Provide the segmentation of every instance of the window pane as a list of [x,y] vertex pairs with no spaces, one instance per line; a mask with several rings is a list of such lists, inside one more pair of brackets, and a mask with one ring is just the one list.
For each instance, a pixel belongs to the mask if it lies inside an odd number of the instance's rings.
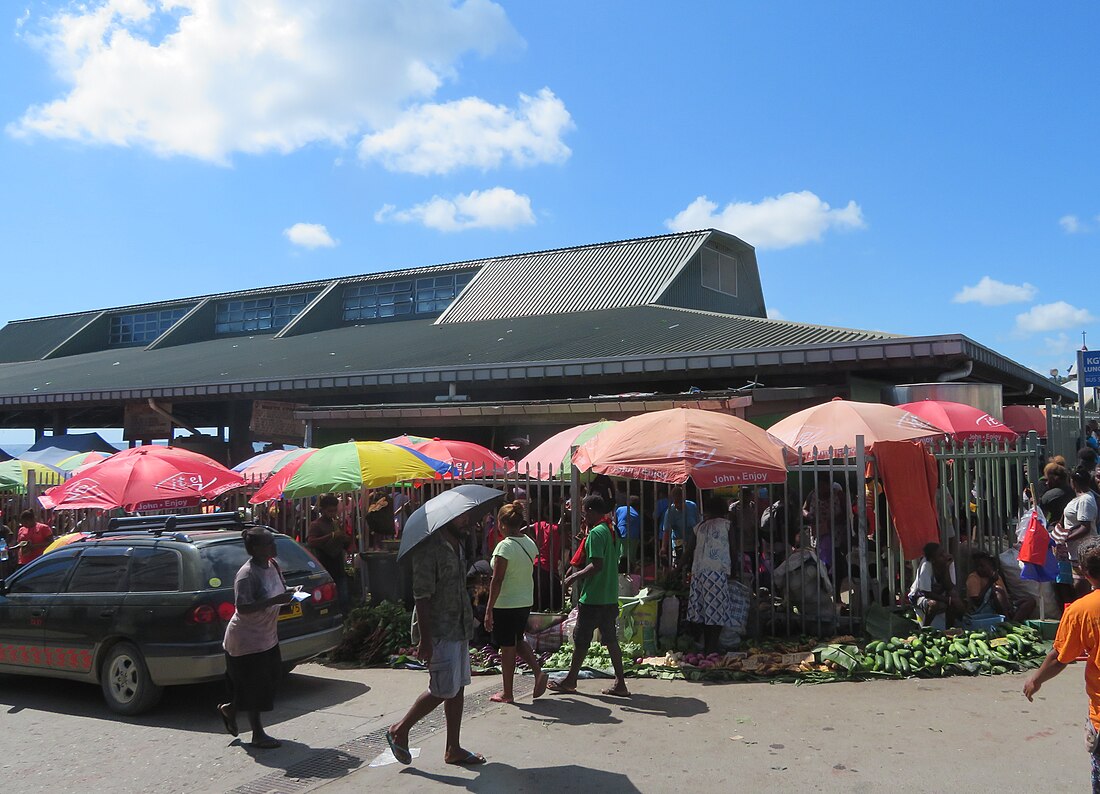
[[130,569],[130,578],[129,591],[134,592],[173,591],[179,590],[179,557],[175,552],[163,549],[137,548],[133,553]]
[[71,593],[88,593],[119,592],[124,585],[128,559],[123,549],[113,549],[108,553],[101,554],[96,550],[86,551],[81,557],[67,589]]
[[75,551],[67,554],[62,552],[54,552],[33,563],[18,574],[10,589],[10,593],[53,593],[58,592],[65,578],[76,563]]

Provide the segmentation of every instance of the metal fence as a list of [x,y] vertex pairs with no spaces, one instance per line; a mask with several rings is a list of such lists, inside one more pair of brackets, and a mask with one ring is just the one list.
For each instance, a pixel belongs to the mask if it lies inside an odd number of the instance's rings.
[[[854,448],[814,450],[791,469],[784,483],[699,493],[688,483],[678,495],[676,486],[633,480],[612,480],[542,469],[505,474],[479,473],[461,480],[495,487],[524,505],[529,533],[539,547],[535,583],[536,611],[551,612],[565,609],[569,601],[560,584],[582,539],[578,505],[586,492],[603,492],[614,505],[611,521],[623,525],[628,541],[619,566],[627,588],[648,587],[685,593],[684,563],[691,550],[691,525],[676,540],[662,528],[669,502],[685,501],[680,511],[702,517],[712,497],[727,498],[735,586],[750,605],[746,629],[752,635],[772,635],[857,633],[869,605],[906,606],[916,562],[904,558],[875,456],[865,453],[861,439]],[[1018,519],[1027,505],[1029,480],[1040,475],[1043,458],[1038,438],[1034,434],[1011,445],[936,446],[930,450],[939,476],[935,502],[939,538],[955,557],[959,585],[964,584],[973,548],[998,554],[1014,544]],[[399,575],[394,557],[404,516],[455,482],[435,480],[341,495],[341,521],[354,532],[359,592],[395,593],[392,583],[384,588],[381,576]],[[202,509],[248,510],[254,520],[304,542],[316,511],[316,498],[282,500],[253,506],[248,501],[262,483],[257,479]],[[57,511],[53,516],[58,531],[103,529],[111,514],[98,511]],[[468,537],[468,559],[488,558],[498,530],[491,515]],[[3,497],[4,515],[10,517],[35,504],[41,488],[32,484],[27,494]],[[372,512],[371,506],[383,495],[390,501],[385,509]]]

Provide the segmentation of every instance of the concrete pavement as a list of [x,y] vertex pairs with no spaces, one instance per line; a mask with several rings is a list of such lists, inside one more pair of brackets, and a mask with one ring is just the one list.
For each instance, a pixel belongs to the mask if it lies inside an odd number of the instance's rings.
[[219,686],[171,688],[156,711],[141,718],[120,718],[107,710],[96,687],[43,679],[1,677],[0,775],[9,791],[93,790],[98,794],[155,790],[167,792],[348,792],[383,787],[389,792],[434,790],[456,785],[472,791],[583,790],[661,792],[733,784],[744,790],[874,791],[1005,790],[1039,787],[1060,791],[1088,789],[1089,767],[1081,736],[1086,704],[1079,664],[1046,686],[1033,705],[1020,696],[1023,675],[807,686],[755,684],[714,685],[642,680],[630,682],[635,695],[629,701],[599,695],[600,681],[581,681],[582,696],[549,695],[533,704],[528,693],[516,707],[490,704],[487,696],[499,687],[499,677],[476,678],[469,689],[462,743],[488,756],[489,764],[470,769],[444,765],[441,712],[411,744],[423,750],[413,766],[366,767],[382,750],[380,731],[402,713],[427,682],[423,672],[342,669],[305,664],[290,678],[269,721],[270,732],[285,741],[279,751],[250,751],[224,733],[213,709]]

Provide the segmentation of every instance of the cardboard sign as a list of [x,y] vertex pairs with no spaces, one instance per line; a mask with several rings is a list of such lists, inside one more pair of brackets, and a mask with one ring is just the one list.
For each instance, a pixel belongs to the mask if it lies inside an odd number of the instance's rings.
[[256,400],[252,404],[252,412],[249,427],[252,440],[284,444],[302,444],[305,436],[305,420],[294,419],[293,412],[300,407],[292,403]]

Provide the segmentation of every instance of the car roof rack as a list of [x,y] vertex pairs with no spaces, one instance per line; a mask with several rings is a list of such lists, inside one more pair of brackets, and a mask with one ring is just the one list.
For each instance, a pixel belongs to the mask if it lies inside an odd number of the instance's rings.
[[107,530],[93,533],[97,538],[109,534],[131,534],[144,532],[157,536],[165,534],[175,534],[180,540],[187,537],[178,531],[208,528],[242,528],[246,525],[240,514],[234,511],[224,511],[212,513],[185,515],[158,515],[112,518],[108,523]]

